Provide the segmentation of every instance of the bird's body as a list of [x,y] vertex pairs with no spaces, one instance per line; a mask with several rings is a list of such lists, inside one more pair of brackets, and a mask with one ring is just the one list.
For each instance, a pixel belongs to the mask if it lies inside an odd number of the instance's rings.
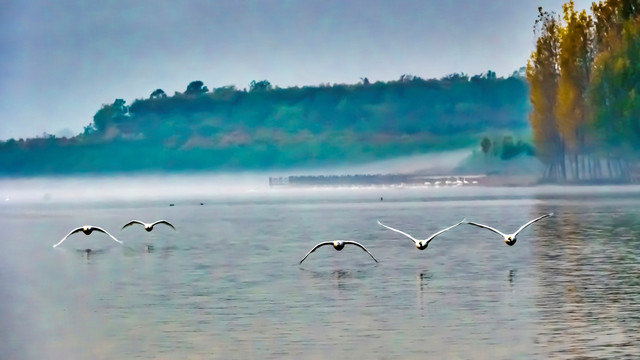
[[378,220],[378,224],[388,229],[396,232],[406,236],[411,239],[414,243],[417,249],[421,250],[425,250],[428,246],[431,241],[437,236],[444,232],[453,228],[463,223],[467,219],[464,219],[459,222],[451,226],[441,230],[435,233],[428,238],[423,240],[414,238],[414,237],[402,231],[383,224]]
[[110,237],[115,241],[121,244],[123,242],[117,239],[105,230],[97,226],[85,225],[86,226],[79,227],[75,229],[70,232],[61,240],[57,243],[53,245],[54,248],[61,244],[63,242],[71,235],[78,232],[82,232],[86,235],[90,235],[93,231],[96,231],[101,232],[106,234]]
[[517,235],[528,226],[535,222],[547,217],[553,216],[553,213],[549,213],[536,218],[528,222],[523,225],[514,233],[506,234],[492,227],[483,224],[472,222],[468,222],[468,224],[487,229],[496,233],[502,236],[504,241],[507,245],[512,246],[516,243],[517,239]]
[[302,259],[299,263],[300,264],[313,252],[320,247],[327,245],[332,245],[336,251],[341,251],[347,244],[351,244],[359,247],[367,253],[373,258],[376,263],[378,262],[376,258],[362,245],[354,241],[342,240],[337,240],[331,241],[322,242],[314,246]]
[[128,223],[126,224],[121,228],[123,229],[134,224],[139,224],[143,225],[145,230],[148,232],[152,231],[154,226],[161,223],[169,226],[175,230],[175,228],[172,224],[165,220],[159,220],[152,223],[145,223],[141,221],[137,220],[132,220]]

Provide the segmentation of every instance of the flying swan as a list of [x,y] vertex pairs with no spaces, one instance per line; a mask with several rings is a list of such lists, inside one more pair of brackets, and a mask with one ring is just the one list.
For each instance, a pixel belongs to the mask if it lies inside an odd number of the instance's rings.
[[468,224],[487,229],[496,233],[500,235],[504,238],[504,241],[507,245],[512,246],[516,243],[517,239],[517,235],[528,226],[533,223],[546,217],[553,216],[553,213],[549,213],[541,216],[530,221],[521,226],[516,232],[510,234],[506,234],[496,229],[486,225],[473,222],[468,222]]
[[407,233],[383,224],[378,220],[378,224],[388,229],[396,232],[406,236],[411,239],[414,243],[417,249],[421,250],[425,250],[429,244],[434,238],[442,233],[455,227],[466,221],[466,219],[464,219],[459,222],[451,226],[441,230],[435,233],[428,238],[423,240],[417,239]]
[[145,230],[148,232],[152,231],[154,226],[161,223],[169,226],[175,230],[175,228],[172,224],[165,220],[159,220],[152,223],[145,223],[141,221],[137,220],[132,220],[128,223],[126,224],[121,228],[123,229],[134,224],[139,224],[143,225]]
[[378,262],[376,258],[362,245],[354,241],[337,240],[331,241],[322,242],[316,245],[300,260],[299,265],[313,252],[320,247],[327,245],[332,245],[337,251],[341,251],[347,244],[351,244],[359,247],[371,256],[376,263]]
[[117,239],[105,230],[97,226],[85,225],[86,226],[79,227],[73,230],[69,233],[61,240],[57,243],[53,245],[53,249],[59,245],[63,242],[71,235],[78,232],[82,231],[85,235],[89,235],[94,231],[105,233],[115,241],[121,244],[123,242]]

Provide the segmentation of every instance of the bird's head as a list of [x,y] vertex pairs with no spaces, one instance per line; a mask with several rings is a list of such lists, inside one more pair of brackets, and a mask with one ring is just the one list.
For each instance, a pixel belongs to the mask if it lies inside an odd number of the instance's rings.
[[333,243],[333,247],[337,250],[339,251],[343,249],[344,247],[344,242],[340,241],[334,241]]
[[144,227],[147,232],[151,231],[152,229],[153,228],[149,225],[145,225]]
[[415,246],[420,250],[425,250],[428,246],[429,243],[425,241],[419,241],[415,243]]

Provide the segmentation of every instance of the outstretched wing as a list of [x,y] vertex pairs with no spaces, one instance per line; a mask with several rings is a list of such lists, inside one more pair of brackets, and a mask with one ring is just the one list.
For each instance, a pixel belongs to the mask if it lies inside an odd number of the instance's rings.
[[127,227],[137,223],[138,224],[145,226],[146,225],[142,222],[138,220],[132,220],[128,223],[126,224],[121,228],[123,229]]
[[105,230],[99,227],[93,226],[92,225],[92,229],[97,231],[102,232],[106,234],[112,238],[115,241],[121,244],[123,243],[123,242],[117,239]]
[[544,215],[543,215],[528,222],[522,226],[515,232],[514,236],[515,236],[524,229],[531,224],[537,221],[542,219],[553,215],[553,213],[549,213]]
[[357,242],[353,241],[344,241],[345,244],[351,244],[359,247],[371,256],[376,263],[378,263],[378,260],[362,245]]
[[61,240],[57,243],[53,245],[53,248],[57,247],[59,245],[63,242],[71,235],[77,232],[79,232],[83,230],[83,227],[78,227],[70,232]]
[[300,264],[312,253],[318,248],[325,245],[333,245],[333,242],[329,241],[325,242],[323,242],[316,245],[302,258],[299,263]]
[[415,242],[419,242],[420,241],[416,239],[410,235],[402,231],[391,227],[383,224],[378,220],[378,224],[388,229],[406,236],[407,237],[408,237]]
[[159,223],[165,224],[169,226],[175,230],[175,227],[170,223],[166,220],[158,220],[151,224],[151,227],[155,226],[157,224],[161,224]]
[[483,224],[472,222],[466,222],[469,224],[479,227],[487,229],[496,233],[504,237],[507,235],[498,230],[489,226]]
[[442,233],[451,229],[461,224],[466,221],[466,217],[459,222],[451,226],[441,230],[432,235],[427,240],[427,244],[437,236]]

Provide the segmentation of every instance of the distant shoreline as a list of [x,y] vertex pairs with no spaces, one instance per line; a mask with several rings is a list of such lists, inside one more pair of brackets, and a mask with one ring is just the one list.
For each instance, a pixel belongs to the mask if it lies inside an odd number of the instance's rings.
[[484,174],[466,175],[455,174],[451,175],[419,175],[397,174],[355,174],[351,175],[323,175],[269,176],[269,187],[276,188],[322,187],[324,188],[341,187],[387,187],[398,188],[409,187],[413,188],[418,187],[447,187],[470,186],[497,187],[526,187],[548,185],[575,186],[633,185],[637,185],[638,181],[631,179],[604,179],[556,182],[544,181],[537,175],[488,175]]

